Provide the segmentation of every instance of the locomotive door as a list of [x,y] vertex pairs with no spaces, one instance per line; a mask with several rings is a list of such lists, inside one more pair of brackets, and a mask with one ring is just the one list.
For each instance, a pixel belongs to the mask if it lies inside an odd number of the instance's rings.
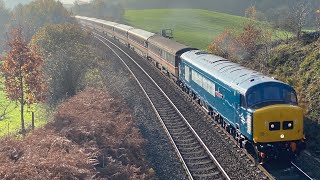
[[236,93],[236,99],[234,107],[235,107],[234,112],[235,110],[234,117],[235,122],[236,130],[240,130],[240,124],[241,124],[240,120],[241,122],[240,118],[241,104],[241,95],[238,93]]

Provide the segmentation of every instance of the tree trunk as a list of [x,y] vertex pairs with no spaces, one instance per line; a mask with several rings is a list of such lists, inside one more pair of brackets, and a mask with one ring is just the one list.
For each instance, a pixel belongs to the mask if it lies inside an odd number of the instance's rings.
[[25,133],[25,129],[24,118],[24,103],[22,102],[20,102],[21,106],[21,132],[24,136]]
[[21,113],[21,132],[24,136],[25,132],[24,116],[24,91],[23,82],[22,69],[21,64],[22,64],[20,61],[20,70],[19,74],[20,72],[19,77],[20,75],[19,79],[20,83],[21,95],[20,103],[21,107],[21,111],[20,109],[21,112],[20,115]]

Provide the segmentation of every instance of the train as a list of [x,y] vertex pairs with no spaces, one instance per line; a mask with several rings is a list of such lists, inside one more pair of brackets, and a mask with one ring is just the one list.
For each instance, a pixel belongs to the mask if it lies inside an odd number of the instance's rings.
[[223,58],[199,49],[190,47],[182,44],[175,41],[147,31],[119,23],[81,16],[75,16],[80,25],[110,37],[118,41],[134,51],[142,57],[150,61],[164,74],[174,80],[179,87],[201,105],[209,115],[213,117],[224,128],[231,134],[238,143],[239,147],[252,151],[258,163],[263,163],[270,159],[276,159],[284,157],[289,160],[294,159],[306,146],[304,135],[304,130],[303,109],[299,107],[296,93],[293,87],[285,83],[264,75],[256,71],[247,68]]

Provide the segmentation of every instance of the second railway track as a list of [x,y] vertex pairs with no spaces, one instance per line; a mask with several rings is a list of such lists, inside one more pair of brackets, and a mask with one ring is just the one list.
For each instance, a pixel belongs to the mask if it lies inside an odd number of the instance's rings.
[[[169,98],[144,70],[127,54],[114,44],[107,39],[95,33],[96,38],[110,48],[121,60],[132,74],[146,95],[152,105],[166,132],[178,155],[178,156],[186,171],[189,179],[230,179],[230,178],[194,130],[184,117],[171,101]],[[131,62],[125,62],[123,58],[118,54],[122,53],[132,60]],[[130,63],[130,69],[127,64]]]

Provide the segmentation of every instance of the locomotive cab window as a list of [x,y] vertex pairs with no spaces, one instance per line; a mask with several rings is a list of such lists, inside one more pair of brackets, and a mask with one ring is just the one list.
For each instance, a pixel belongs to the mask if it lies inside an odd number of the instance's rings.
[[283,89],[283,97],[286,102],[290,102],[292,104],[297,104],[297,98],[295,92],[291,91],[287,89]]
[[264,87],[257,88],[250,90],[251,91],[246,94],[247,105],[248,107],[255,106],[259,106],[277,104],[291,104],[296,105],[297,103],[297,99],[296,95],[294,91],[286,87],[280,86],[266,86]]

